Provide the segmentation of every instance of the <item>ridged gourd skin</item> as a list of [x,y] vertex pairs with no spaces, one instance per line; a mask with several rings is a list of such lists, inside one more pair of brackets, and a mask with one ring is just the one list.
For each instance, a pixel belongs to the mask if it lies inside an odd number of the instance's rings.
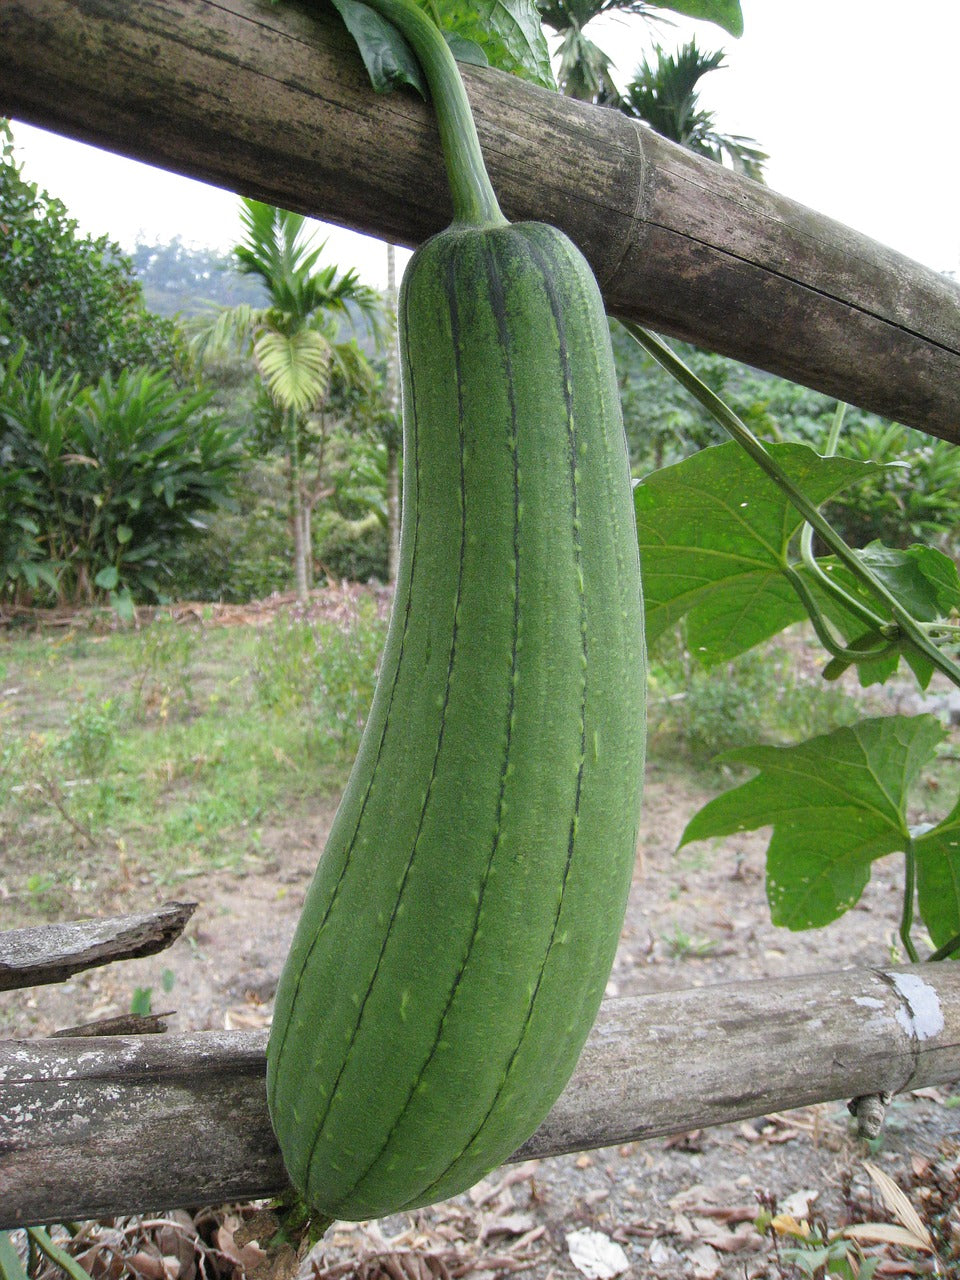
[[645,738],[645,664],[639,567],[627,455],[607,322],[596,282],[582,255],[562,233],[542,223],[449,229],[422,245],[404,273],[399,308],[404,434],[403,516],[396,596],[376,692],[355,764],[309,893],[279,985],[268,1053],[268,1102],[289,1174],[314,1211],[336,1219],[373,1218],[443,1199],[465,1189],[503,1161],[538,1127],[570,1077],[602,998],[622,924],[635,856]]

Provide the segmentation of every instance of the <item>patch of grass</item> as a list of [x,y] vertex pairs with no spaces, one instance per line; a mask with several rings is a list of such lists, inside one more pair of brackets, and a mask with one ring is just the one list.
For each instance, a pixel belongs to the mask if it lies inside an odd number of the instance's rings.
[[7,924],[94,908],[107,890],[141,876],[166,885],[222,867],[238,873],[259,848],[262,829],[272,814],[297,812],[314,798],[335,795],[347,777],[372,694],[385,627],[372,601],[360,598],[326,616],[280,615],[268,628],[199,626],[162,616],[148,626],[105,636],[66,632],[0,641],[4,677],[0,695],[0,921]]

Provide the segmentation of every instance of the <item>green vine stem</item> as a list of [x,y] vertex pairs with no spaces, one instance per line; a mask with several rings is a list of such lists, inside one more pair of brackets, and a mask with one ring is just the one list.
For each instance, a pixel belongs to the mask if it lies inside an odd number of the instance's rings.
[[[630,320],[620,320],[622,325],[635,341],[691,393],[785,494],[793,506],[843,564],[891,611],[895,626],[885,621],[844,592],[845,603],[887,642],[899,640],[912,646],[955,685],[960,688],[960,668],[931,641],[923,628],[903,606],[897,598],[844,541],[817,509],[785,473],[760,440],[724,402],[694,374],[678,356],[658,337]],[[843,589],[831,582],[834,594]]]
[[454,225],[486,227],[506,224],[484,162],[472,111],[455,58],[436,23],[411,0],[365,0],[368,5],[396,27],[412,47],[426,79],[433,101],[454,209]]
[[818,606],[802,576],[790,564],[783,564],[782,571],[806,609],[818,640],[835,661],[831,666],[837,675],[848,666],[859,661],[881,659],[897,649],[897,641],[883,641],[876,645],[862,648],[844,645],[834,638]]
[[911,963],[919,963],[919,957],[911,936],[912,931],[916,888],[916,856],[914,842],[910,839],[904,852],[905,858],[905,878],[902,911],[899,932],[900,939]]
[[960,951],[960,934],[957,934],[946,943],[931,954],[928,958],[928,962],[938,962],[949,958]]

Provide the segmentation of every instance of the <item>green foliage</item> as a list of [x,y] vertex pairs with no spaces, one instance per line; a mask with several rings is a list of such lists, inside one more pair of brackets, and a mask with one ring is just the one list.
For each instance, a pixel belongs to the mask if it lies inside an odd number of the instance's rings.
[[[705,664],[728,660],[806,616],[805,607],[783,571],[790,561],[791,544],[804,521],[784,494],[732,441],[703,451],[650,475],[635,490],[635,504],[643,568],[648,640],[653,641],[681,618],[685,618],[689,649]],[[769,446],[782,467],[815,503],[822,502],[872,470],[871,464],[821,458],[805,445],[784,444]],[[682,554],[683,574],[677,574],[677,558]]]
[[[243,240],[234,251],[242,272],[261,281],[268,295],[268,306],[258,309],[247,307],[224,310],[196,335],[196,349],[204,355],[220,353],[229,345],[250,351],[265,391],[259,414],[261,443],[282,447],[287,461],[297,597],[305,598],[310,585],[311,512],[324,491],[325,402],[337,377],[365,389],[373,388],[373,369],[356,341],[340,339],[339,323],[360,317],[378,339],[383,315],[383,300],[351,271],[341,273],[335,265],[318,266],[324,245],[315,245],[306,233],[303,216],[251,200],[242,201]],[[316,476],[307,475],[304,461],[313,453],[316,458]]]
[[743,23],[739,0],[659,0],[537,0],[542,20],[560,36],[558,55],[558,81],[563,94],[582,100],[611,105],[620,103],[620,95],[612,76],[613,60],[591,40],[584,29],[593,19],[604,13],[615,12],[653,18],[661,17],[659,10],[669,10],[716,23],[735,36],[742,34]]
[[151,624],[138,630],[131,657],[131,703],[133,714],[139,719],[158,719],[165,722],[173,718],[184,718],[191,712],[193,697],[192,669],[197,643],[196,634],[189,625],[180,624],[168,613],[160,611]]
[[[862,685],[889,679],[903,656],[923,689],[936,670],[960,688],[960,668],[950,654],[959,646],[960,576],[953,561],[931,546],[892,548],[876,543],[855,552],[820,514],[819,506],[845,487],[857,465],[871,478],[890,470],[874,463],[819,456],[798,445],[765,445],[660,339],[629,323],[627,329],[728,431],[736,442],[705,451],[652,476],[636,492],[637,523],[652,616],[649,626],[654,639],[683,618],[690,648],[707,664],[745,651],[788,624],[800,603],[830,656],[823,674],[830,680],[856,665]],[[858,901],[877,857],[902,851],[905,869],[900,938],[910,960],[919,959],[912,935],[914,909],[918,906],[935,948],[929,959],[940,960],[960,952],[960,800],[941,823],[913,828],[906,817],[909,786],[931,763],[945,733],[931,716],[893,716],[857,723],[788,747],[746,746],[724,752],[723,762],[756,770],[758,776],[709,802],[688,824],[682,842],[773,826],[767,857],[768,896],[774,922],[799,930],[829,924]],[[814,532],[833,554],[818,560],[813,553]],[[798,563],[790,563],[790,545],[800,528]],[[838,414],[829,440],[831,449],[843,417]]]
[[652,743],[663,753],[681,752],[698,765],[707,764],[724,752],[760,740],[785,742],[799,734],[831,730],[856,718],[857,707],[839,686],[825,686],[797,667],[795,646],[753,649],[731,661],[707,669],[691,656],[677,632],[664,635],[653,647],[650,654],[649,730]]
[[131,263],[111,240],[83,236],[63,204],[25,179],[15,159],[12,134],[6,121],[0,123],[0,360],[8,359],[24,345],[24,367],[68,379],[76,373],[83,382],[94,382],[103,375],[119,376],[126,368],[148,364],[184,374],[187,367],[185,346],[174,323],[147,313]]
[[[824,926],[855,905],[869,879],[873,860],[900,851],[917,865],[920,912],[935,944],[942,946],[960,933],[960,806],[943,821],[920,834],[911,829],[906,813],[910,788],[933,759],[946,734],[933,716],[871,718],[788,747],[752,746],[726,752],[725,762],[758,770],[756,777],[709,802],[687,825],[681,843],[770,826],[773,830],[767,856],[767,889],[773,922],[796,930]],[[913,910],[911,878],[906,911]]]
[[[548,50],[534,0],[483,0],[479,3],[465,3],[461,0],[414,0],[434,17],[446,36],[453,52],[459,60],[495,66],[549,88],[555,87]],[[408,44],[394,26],[369,6],[354,0],[334,0],[334,4],[355,40],[374,89],[381,93],[402,85],[409,85],[426,98],[427,91],[420,67]]]
[[723,66],[724,52],[706,53],[698,48],[694,38],[673,56],[657,45],[652,63],[645,58],[635,72],[620,103],[623,112],[647,123],[658,133],[697,153],[720,163],[728,161],[733,168],[749,177],[762,180],[763,166],[768,157],[753,140],[742,136],[721,134],[716,128],[714,114],[700,107],[698,85],[703,76]]
[[149,1017],[152,1012],[152,987],[136,987],[131,998],[130,1007],[130,1014],[135,1017]]
[[232,493],[232,506],[219,508],[206,517],[206,529],[200,536],[185,545],[173,569],[173,576],[168,588],[171,598],[182,600],[215,601],[240,604],[260,599],[287,588],[290,576],[290,539],[285,484],[277,466],[270,461],[249,460]]
[[[869,570],[874,582],[905,603],[922,623],[946,622],[960,606],[960,578],[951,560],[933,548],[915,547],[906,551],[870,546],[852,556],[854,567],[830,557],[813,560],[794,544],[804,521],[783,490],[733,442],[702,451],[650,476],[635,489],[635,504],[645,586],[648,638],[652,641],[683,617],[690,651],[706,665],[728,660],[809,614],[834,659],[824,672],[831,678],[854,664],[864,685],[887,679],[903,656],[925,688],[934,667],[903,631],[884,631],[893,621],[890,604],[859,579]],[[767,445],[766,454],[815,507],[862,479],[874,477],[881,468],[876,464],[820,455],[803,445],[784,443]],[[677,557],[682,557],[683,573],[677,573]]]
[[67,768],[71,768],[85,778],[101,776],[114,758],[116,735],[121,713],[120,703],[114,698],[96,699],[82,701],[70,711],[67,720],[67,732],[57,746]]
[[373,695],[378,664],[387,628],[372,599],[360,595],[345,605],[339,618],[310,618],[301,608],[278,614],[273,626],[264,633],[258,646],[254,672],[256,696],[264,709],[290,717],[307,717],[312,736],[333,738],[345,751],[355,751]]
[[[114,603],[159,596],[184,543],[198,533],[201,515],[228,500],[229,489],[242,460],[237,447],[239,432],[225,430],[206,410],[209,394],[179,389],[169,375],[141,369],[114,376],[105,373],[94,386],[82,387],[78,377],[67,380],[35,370],[0,379],[0,454],[8,471],[5,484],[4,523],[0,544],[6,547],[28,535],[24,559],[6,566],[6,590],[18,596],[83,603],[109,596]],[[44,570],[33,568],[37,546],[42,550]]]
[[357,520],[352,520],[330,512],[318,525],[315,547],[316,558],[334,581],[366,582],[387,580],[388,546],[387,529],[375,513]]
[[845,495],[842,502],[828,508],[828,516],[844,538],[857,546],[878,540],[889,547],[904,548],[915,542],[926,541],[940,544],[946,549],[955,549],[960,531],[960,452],[956,445],[880,419],[871,414],[851,414],[838,444],[839,455],[859,459],[870,458],[887,466]]

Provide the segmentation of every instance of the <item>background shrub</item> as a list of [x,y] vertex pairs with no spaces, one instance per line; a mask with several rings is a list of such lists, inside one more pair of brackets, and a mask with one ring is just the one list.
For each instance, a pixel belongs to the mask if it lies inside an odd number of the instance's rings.
[[316,521],[315,558],[334,581],[386,582],[388,575],[388,536],[386,527],[378,515],[372,512],[361,519],[354,520],[343,517],[334,512],[329,512]]
[[[184,546],[203,529],[201,515],[229,501],[231,487],[242,462],[238,429],[225,429],[206,409],[210,394],[179,388],[169,374],[141,369],[103,376],[91,387],[34,369],[24,372],[5,370],[0,378],[0,457],[16,484],[6,485],[0,545],[9,548],[19,539],[18,560],[5,568],[7,594],[41,603],[89,603],[108,595],[114,602],[161,598]],[[36,568],[36,547],[40,547],[43,569]]]

